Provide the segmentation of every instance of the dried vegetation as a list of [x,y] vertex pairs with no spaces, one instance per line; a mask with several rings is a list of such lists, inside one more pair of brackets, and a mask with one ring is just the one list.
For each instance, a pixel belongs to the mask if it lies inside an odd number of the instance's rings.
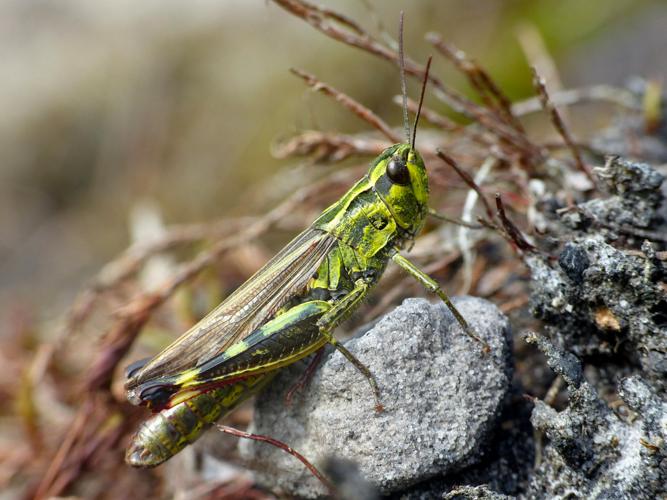
[[[454,294],[467,293],[488,298],[510,316],[517,331],[527,326],[544,332],[542,320],[550,324],[549,333],[562,347],[572,348],[606,378],[612,377],[605,368],[612,360],[624,373],[636,374],[647,368],[630,351],[662,348],[647,341],[632,314],[646,311],[665,332],[665,232],[656,227],[657,202],[647,209],[647,224],[591,215],[610,196],[593,169],[605,164],[606,143],[641,160],[643,139],[664,141],[663,109],[659,101],[647,110],[641,91],[603,87],[548,93],[539,74],[534,75],[535,98],[513,104],[484,69],[436,32],[425,36],[437,55],[429,80],[427,106],[421,111],[424,121],[416,143],[429,168],[433,208],[437,213],[413,248],[411,255]],[[123,464],[123,449],[131,432],[145,413],[126,404],[122,390],[123,366],[151,349],[144,343],[136,347],[138,335],[148,335],[157,344],[191,324],[201,312],[234,287],[263,262],[254,242],[280,227],[305,227],[313,215],[363,173],[369,159],[403,135],[353,98],[303,70],[293,71],[315,90],[331,96],[379,132],[354,135],[308,130],[275,145],[276,156],[302,158],[316,164],[355,160],[350,168],[329,170],[318,181],[303,187],[265,215],[166,227],[159,237],[135,243],[102,269],[69,309],[56,341],[40,345],[31,358],[21,340],[32,337],[21,317],[14,319],[14,335],[2,349],[4,372],[22,373],[20,384],[0,383],[3,399],[18,402],[17,446],[3,452],[0,485],[27,484],[21,493],[27,497],[45,498],[58,495],[92,497],[153,496],[165,492],[161,471],[137,472]],[[564,249],[584,245],[581,226],[638,266],[650,261],[652,272],[646,279],[655,287],[651,305],[620,316],[608,302],[584,305],[594,311],[592,318],[575,303],[572,314],[560,309],[557,323],[545,304],[532,303],[538,319],[528,313],[531,294],[543,299],[539,283],[531,285],[531,274],[555,272]],[[281,7],[330,38],[398,65],[396,44],[381,40],[344,15],[297,0],[275,0]],[[560,111],[588,100],[604,101],[620,115],[616,130],[632,121],[631,133],[614,134],[590,132],[585,139],[574,136]],[[517,339],[516,352],[517,383],[529,394],[562,405],[561,382],[547,371],[543,359]],[[357,324],[376,316],[406,296],[421,293],[412,282],[390,268],[372,301],[355,320]],[[198,484],[200,498],[264,498],[272,495],[256,488],[245,474],[241,474],[224,484]],[[452,63],[467,79],[477,96],[474,100],[451,88],[437,76],[437,66]],[[524,117],[537,112],[553,127],[550,133],[528,131]],[[424,77],[424,66],[407,57],[404,70],[417,81]],[[159,286],[147,279],[146,268],[166,262]],[[618,399],[612,381],[598,386],[607,391],[602,397],[612,407]],[[233,424],[242,426],[249,421],[249,412],[241,412]],[[570,219],[570,228],[558,220],[564,212]],[[630,339],[629,352],[616,347]],[[564,271],[579,274],[576,262]]]

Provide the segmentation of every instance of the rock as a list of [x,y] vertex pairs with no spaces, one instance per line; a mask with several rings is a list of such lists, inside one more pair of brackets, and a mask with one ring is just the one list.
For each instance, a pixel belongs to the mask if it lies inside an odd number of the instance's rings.
[[618,238],[617,233],[634,235],[639,230],[655,226],[659,208],[664,198],[660,188],[665,178],[649,164],[632,162],[621,158],[612,156],[608,157],[604,167],[594,169],[599,187],[607,192],[608,196],[604,198],[594,198],[577,206],[577,211],[565,211],[561,219],[565,225],[575,230],[585,231],[593,228],[602,234],[607,234],[610,240]]
[[[590,200],[562,213],[559,239],[563,244],[556,264],[550,257],[537,253],[527,256],[526,263],[531,271],[531,310],[534,316],[544,322],[546,330],[558,346],[570,350],[576,355],[600,365],[605,377],[611,380],[620,373],[627,376],[643,372],[656,390],[667,391],[667,297],[664,284],[667,280],[667,266],[655,250],[664,235],[655,229],[660,218],[658,210],[664,199],[660,188],[664,177],[647,164],[632,162],[618,158],[610,158],[604,168],[595,169],[600,185],[611,195]],[[656,243],[645,242],[644,237],[656,237]]]
[[580,363],[573,355],[557,349],[544,338],[531,333],[526,340],[537,345],[546,356],[550,367],[563,378],[568,387],[569,407],[560,413],[543,402],[536,399],[532,420],[535,429],[544,433],[548,440],[543,450],[541,462],[534,472],[526,498],[538,498],[645,499],[660,498],[667,493],[667,402],[661,400],[640,377],[625,378],[621,383],[620,397],[637,415],[633,418],[622,419],[611,411],[584,377]]
[[[382,392],[383,412],[377,414],[368,382],[339,352],[333,352],[325,359],[302,395],[297,395],[291,407],[284,404],[285,394],[303,369],[297,365],[283,371],[257,400],[253,432],[270,435],[287,443],[318,465],[331,456],[355,462],[363,476],[384,494],[395,492],[433,477],[458,471],[479,459],[485,441],[495,426],[511,380],[511,339],[508,321],[495,306],[485,300],[466,297],[454,302],[477,333],[490,344],[491,353],[483,356],[481,345],[467,337],[444,305],[430,303],[422,299],[409,299],[374,325],[344,344],[374,373]],[[274,488],[278,487],[290,495],[312,498],[325,494],[325,490],[294,457],[267,445],[246,441],[241,444],[242,455],[254,465],[260,481]]]
[[399,500],[428,500],[441,497],[447,491],[445,498],[512,498],[526,491],[535,462],[535,450],[534,433],[530,420],[533,404],[525,396],[525,389],[521,387],[518,380],[514,379],[512,388],[506,398],[496,431],[484,446],[483,455],[479,461],[460,471],[425,481],[388,498]]
[[470,486],[462,486],[451,491],[443,496],[443,500],[510,500],[512,497],[505,495],[499,494],[491,490],[484,486],[478,486],[474,487]]
[[333,457],[329,457],[322,465],[322,470],[335,486],[339,498],[347,500],[378,500],[380,497],[379,490],[362,476],[356,463],[349,460]]
[[[643,245],[641,253],[618,249],[607,243],[599,236],[577,238],[564,247],[558,268],[537,254],[526,259],[532,274],[531,308],[534,315],[545,322],[547,330],[560,346],[572,350],[576,355],[586,358],[604,356],[612,359],[622,352],[628,375],[635,373],[640,367],[658,390],[667,389],[667,298],[662,283],[667,277],[666,265],[653,257],[654,253],[650,244]],[[610,365],[610,369],[613,373],[618,367]],[[574,255],[581,256],[575,263]]]
[[590,261],[586,252],[581,248],[568,242],[564,247],[559,257],[558,261],[560,266],[569,278],[575,283],[580,284],[583,280],[583,274],[590,264]]

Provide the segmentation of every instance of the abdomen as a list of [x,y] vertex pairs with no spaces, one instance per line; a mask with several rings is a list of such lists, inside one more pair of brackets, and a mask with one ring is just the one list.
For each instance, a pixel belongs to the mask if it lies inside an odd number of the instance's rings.
[[156,467],[184,449],[188,445],[193,443],[218,419],[231,411],[266,385],[276,373],[267,373],[252,377],[203,393],[173,407],[159,412],[143,423],[133,437],[130,445],[127,450],[125,460],[131,466],[143,468]]

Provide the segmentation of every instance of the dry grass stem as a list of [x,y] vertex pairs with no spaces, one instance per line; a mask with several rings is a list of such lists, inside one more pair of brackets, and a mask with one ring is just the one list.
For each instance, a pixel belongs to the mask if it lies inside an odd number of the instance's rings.
[[535,69],[533,69],[533,83],[540,97],[543,108],[549,115],[554,126],[568,146],[574,158],[577,168],[585,174],[594,186],[596,182],[591,170],[584,162],[580,152],[570,134],[558,111],[551,101],[547,92],[544,82]]
[[313,75],[297,68],[291,68],[292,73],[300,77],[311,87],[316,91],[324,93],[324,94],[334,98],[346,108],[368,123],[379,131],[394,143],[401,142],[401,137],[394,132],[383,120],[372,111],[340,91],[329,85],[320,81]]

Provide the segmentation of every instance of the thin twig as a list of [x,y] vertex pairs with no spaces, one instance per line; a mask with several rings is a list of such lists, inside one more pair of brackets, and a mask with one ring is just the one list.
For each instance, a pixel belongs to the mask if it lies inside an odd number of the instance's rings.
[[466,53],[452,44],[444,41],[441,35],[434,32],[426,34],[426,40],[430,43],[442,54],[451,61],[467,78],[472,87],[476,90],[488,108],[497,110],[500,118],[521,133],[525,133],[523,126],[512,113],[510,100],[501,90],[487,72],[475,61],[469,59]]
[[470,175],[459,167],[456,161],[441,150],[436,151],[437,156],[443,160],[447,164],[452,167],[462,180],[472,189],[476,192],[483,204],[489,220],[493,220],[494,216],[494,212],[479,186]]
[[60,446],[50,463],[48,468],[42,477],[39,485],[34,496],[35,499],[49,498],[53,495],[58,495],[61,491],[53,491],[53,486],[63,467],[71,450],[75,444],[79,436],[85,429],[85,427],[89,422],[93,407],[93,400],[87,400],[80,408],[74,420],[70,425],[67,433],[62,441]]
[[360,25],[350,18],[331,9],[325,7],[319,6],[313,4],[309,4],[310,8],[317,11],[325,17],[333,20],[349,28],[353,31],[362,36],[368,34]]
[[292,137],[282,142],[276,143],[272,146],[271,152],[274,157],[282,159],[292,156],[302,156],[311,157],[313,161],[318,163],[329,162],[335,163],[352,156],[377,156],[385,149],[393,144],[393,142],[366,137],[309,130]]
[[497,193],[495,198],[496,200],[497,214],[506,232],[517,247],[524,252],[534,252],[537,248],[527,241],[521,232],[509,218],[507,217],[501,195]]
[[333,484],[309,461],[301,454],[285,443],[269,436],[251,433],[243,431],[221,424],[215,424],[217,429],[225,433],[241,438],[267,443],[282,450],[298,459],[329,491],[336,498],[337,492]]
[[[422,110],[421,113],[425,120],[434,125],[444,130],[452,132],[457,131],[461,131],[467,128],[442,115],[435,111],[426,107],[422,106]],[[418,107],[418,103],[408,97],[407,104],[407,108],[411,113],[416,114]],[[397,96],[393,97],[393,102],[402,107],[402,96]]]
[[[562,89],[563,85],[554,60],[547,48],[543,38],[537,27],[532,23],[525,21],[518,24],[516,30],[517,38],[526,58],[528,65],[536,69],[549,84],[549,93],[552,94]],[[570,123],[567,111],[567,107],[563,106],[561,112],[564,123],[568,124]]]
[[[462,295],[469,293],[472,282],[472,269],[474,257],[473,252],[473,245],[469,245],[469,231],[465,228],[460,228],[458,232],[459,238],[459,244],[463,256],[464,280],[461,290]],[[467,194],[463,207],[462,214],[462,219],[469,222],[472,221],[472,212],[480,196],[477,190],[471,189]],[[497,160],[491,156],[485,160],[472,181],[478,187],[483,183],[488,175],[497,163]],[[482,202],[485,203],[485,198],[482,198]]]
[[291,72],[300,77],[311,87],[315,90],[334,98],[345,107],[385,135],[388,139],[394,143],[402,142],[401,137],[394,132],[383,120],[372,111],[345,94],[331,86],[322,82],[313,75],[297,68],[291,68]]
[[533,67],[533,83],[540,97],[544,110],[548,112],[554,126],[568,146],[574,158],[578,169],[584,173],[595,187],[596,181],[589,167],[584,162],[581,156],[580,152],[560,116],[557,109],[552,103],[547,92],[544,81]]
[[430,208],[428,214],[433,217],[443,221],[448,222],[455,225],[464,227],[470,229],[476,230],[483,229],[483,226],[477,224],[473,224],[462,219],[453,218],[443,214],[437,212],[431,209]]
[[543,400],[548,406],[553,406],[555,402],[557,397],[561,390],[564,384],[564,380],[562,376],[557,375],[550,386],[545,395]]
[[[551,102],[556,106],[567,106],[584,102],[593,101],[604,101],[615,104],[633,111],[641,111],[641,106],[631,92],[624,89],[607,85],[596,85],[594,86],[562,90],[550,94]],[[513,114],[517,116],[522,116],[543,110],[540,96],[536,96],[517,102],[512,105]]]
[[[471,101],[459,93],[445,86],[443,82],[431,72],[427,78],[432,84],[435,96],[447,104],[455,111],[476,121],[499,137],[514,145],[527,158],[539,158],[540,154],[538,149],[530,143],[527,137],[498,119],[495,114]],[[325,17],[310,4],[302,0],[273,0],[276,4],[305,21],[319,31],[333,39],[365,51],[398,65],[400,60],[398,52],[379,42],[368,34],[360,34],[331,23],[329,18]],[[418,64],[406,57],[405,61],[405,72],[421,81],[425,74],[425,67]]]

